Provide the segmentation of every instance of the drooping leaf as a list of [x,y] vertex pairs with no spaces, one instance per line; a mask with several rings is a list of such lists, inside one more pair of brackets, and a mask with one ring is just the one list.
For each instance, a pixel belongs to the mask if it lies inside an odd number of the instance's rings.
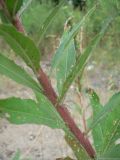
[[0,114],[1,116],[5,116],[9,122],[16,124],[32,124],[47,125],[48,127],[55,128],[62,128],[63,126],[63,122],[53,109],[53,107],[42,95],[40,98],[41,103],[37,104],[35,101],[28,99],[11,98],[0,100]]
[[40,87],[35,80],[32,79],[32,78],[26,71],[16,64],[11,60],[4,56],[5,55],[0,54],[0,74],[2,74],[10,78],[18,83],[19,83],[28,87],[39,92],[41,91],[41,88]]
[[[92,135],[95,148],[97,152],[97,154],[100,154],[101,150],[102,147],[104,142],[103,127],[102,128],[103,124],[101,123],[99,123],[96,127],[92,129]],[[92,113],[93,111],[92,117],[88,120],[90,120],[91,123],[95,117],[103,108],[102,103],[101,105],[100,100],[98,96],[95,92],[94,90],[90,89],[88,89],[87,92],[89,96],[90,102],[90,104],[92,108]]]
[[13,50],[17,55],[18,55],[25,61],[28,66],[32,68],[35,73],[39,68],[40,56],[40,54],[38,48],[37,49],[34,43],[31,39],[19,32],[13,27],[9,25],[1,24],[0,25],[0,36],[4,37],[3,38]]
[[[65,51],[62,57],[60,62],[59,63],[56,67],[56,71],[57,85],[58,90],[61,95],[61,90],[64,83],[72,67],[75,63],[76,57],[76,53],[75,48],[74,41],[71,41],[71,42],[68,47]],[[63,38],[64,39],[60,40],[64,42],[64,40],[69,34],[69,32],[67,32],[63,37]]]
[[21,7],[23,3],[23,0],[5,0],[5,4],[9,13],[11,16],[11,17],[15,16],[15,15],[19,10]]
[[83,54],[80,55],[77,60],[75,64],[72,68],[71,71],[68,76],[64,84],[63,85],[62,92],[59,98],[59,101],[61,101],[71,85],[76,77],[79,75],[77,74],[81,75],[83,71],[88,59],[93,51],[100,41],[109,25],[112,22],[113,18],[114,17],[109,17],[103,27],[100,32],[90,43],[83,53]]
[[61,42],[59,47],[56,52],[55,55],[52,60],[51,64],[51,68],[53,69],[60,63],[61,59],[62,58],[64,53],[65,53],[65,51],[68,47],[71,42],[72,40],[73,42],[73,39],[77,34],[79,31],[81,27],[84,23],[87,18],[91,15],[92,15],[93,11],[94,13],[95,7],[93,7],[83,18],[79,23],[75,25],[69,34],[69,35],[64,38],[64,41]]
[[44,35],[46,32],[49,26],[53,21],[55,18],[55,17],[58,13],[61,7],[65,2],[66,1],[62,0],[62,2],[59,2],[61,3],[54,8],[53,9],[47,17],[43,23],[43,24],[40,28],[38,34],[39,38],[37,40],[37,44],[39,45],[41,41],[44,36]]

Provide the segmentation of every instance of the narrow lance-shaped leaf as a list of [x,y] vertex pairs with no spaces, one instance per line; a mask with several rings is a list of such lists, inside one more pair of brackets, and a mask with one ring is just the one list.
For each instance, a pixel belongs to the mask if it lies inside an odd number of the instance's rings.
[[38,85],[36,81],[32,79],[32,78],[26,71],[16,64],[11,60],[4,56],[5,55],[0,54],[0,74],[2,74],[10,78],[18,83],[19,83],[28,87],[32,89],[37,91],[41,91],[41,87]]
[[[14,124],[34,124],[47,125],[48,127],[55,128],[62,128],[64,123],[60,118],[59,120],[57,115],[53,112],[53,108],[51,104],[42,96],[40,98],[41,103],[37,104],[35,101],[28,99],[11,98],[0,100],[0,116],[4,116],[8,119],[7,120]],[[59,123],[56,122],[59,121]]]
[[[103,126],[102,128],[103,124],[101,123],[99,123],[96,127],[92,129],[92,135],[94,143],[94,145],[96,149],[98,156],[101,152],[101,149],[104,143]],[[98,96],[93,89],[88,89],[87,92],[89,96],[90,102],[90,106],[91,104],[93,114],[92,115],[90,119],[89,117],[89,121],[92,122],[95,117],[103,108],[102,103],[101,105],[100,100]],[[89,129],[89,126],[88,127]]]
[[62,58],[64,53],[65,53],[65,49],[66,50],[73,39],[77,34],[79,31],[81,27],[84,23],[87,18],[91,15],[93,15],[91,14],[95,11],[95,7],[93,7],[83,18],[79,23],[75,25],[69,34],[69,35],[64,38],[64,41],[61,41],[60,45],[55,54],[55,55],[52,60],[51,65],[51,70],[52,70],[60,63],[61,59]]
[[3,38],[13,50],[17,55],[18,55],[25,61],[28,66],[32,68],[35,73],[39,68],[40,56],[40,54],[38,48],[37,49],[34,43],[31,39],[19,32],[13,27],[9,25],[1,24],[0,25],[0,36],[4,37]]
[[44,35],[48,28],[51,23],[52,23],[55,18],[55,17],[58,13],[61,7],[65,2],[64,0],[62,2],[61,1],[59,5],[58,5],[53,9],[45,20],[43,24],[39,30],[38,34],[39,38],[38,40],[37,38],[37,44],[39,45],[41,41],[44,36]]
[[109,17],[111,18],[108,18],[106,24],[105,23],[102,29],[98,35],[93,39],[85,50],[82,55],[79,56],[76,62],[76,63],[71,70],[71,71],[68,76],[64,84],[63,85],[62,92],[59,98],[59,101],[61,101],[71,85],[76,77],[77,77],[79,73],[80,76],[83,71],[88,59],[95,48],[100,41],[109,25],[113,19],[113,17]]
[[[60,63],[56,66],[56,70],[57,86],[59,94],[61,94],[61,90],[64,83],[72,67],[75,63],[76,57],[76,53],[75,48],[74,41],[71,41],[71,42],[68,47],[65,51],[63,57],[62,56]],[[65,37],[69,35],[69,32],[65,32],[64,36],[62,40],[63,42],[65,38]]]

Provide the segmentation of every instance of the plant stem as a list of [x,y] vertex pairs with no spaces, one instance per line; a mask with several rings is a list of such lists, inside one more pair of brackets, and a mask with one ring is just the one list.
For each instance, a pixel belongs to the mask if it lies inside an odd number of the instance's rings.
[[[74,121],[66,107],[62,105],[58,104],[58,97],[51,84],[48,77],[44,72],[42,69],[43,68],[40,68],[38,74],[38,80],[42,86],[44,91],[43,91],[46,96],[50,101],[56,109],[64,121],[66,125],[70,130],[72,133],[76,138],[80,144],[86,151],[88,155],[92,158],[96,157],[95,156],[95,151],[92,146],[90,142],[86,136],[81,131],[77,126]],[[17,28],[18,31],[23,32],[24,32],[24,28],[21,22],[20,21],[19,17],[16,17],[14,23],[13,21],[13,25]]]
[[44,90],[44,93],[51,102],[61,116],[67,126],[74,135],[76,138],[80,143],[86,151],[91,158],[94,158],[95,156],[95,152],[87,137],[85,137],[85,136],[80,130],[75,123],[68,110],[65,106],[58,104],[57,103],[58,98],[53,88],[52,87],[51,83],[50,83],[48,78],[41,68],[39,71],[39,75],[38,79]]
[[25,33],[24,27],[23,26],[21,22],[19,17],[16,15],[17,16],[13,18],[12,22],[13,24],[19,32]]

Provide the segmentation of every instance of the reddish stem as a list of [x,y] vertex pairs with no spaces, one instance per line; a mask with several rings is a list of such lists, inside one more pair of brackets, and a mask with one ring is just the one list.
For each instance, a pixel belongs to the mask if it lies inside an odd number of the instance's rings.
[[[47,76],[42,69],[41,67],[38,73],[38,79],[43,88],[44,92],[44,93],[46,96],[51,102],[61,116],[64,121],[66,124],[66,125],[74,135],[78,141],[79,141],[82,146],[86,151],[91,158],[94,158],[95,156],[95,152],[87,137],[85,137],[85,136],[80,130],[75,123],[68,110],[64,106],[57,104],[57,102],[58,98],[56,93],[53,88]],[[18,31],[23,32],[24,32],[24,29],[18,17],[16,17],[15,21],[13,23],[18,30]]]
[[85,137],[85,136],[80,130],[75,123],[68,110],[68,109],[61,105],[57,104],[57,100],[58,98],[48,78],[45,73],[44,73],[42,69],[39,70],[39,75],[38,79],[44,90],[44,92],[47,97],[51,102],[57,110],[66,124],[67,126],[70,130],[75,136],[80,143],[86,151],[91,158],[94,158],[95,156],[95,152],[87,137]]
[[19,32],[25,33],[24,27],[23,26],[21,22],[19,17],[17,16],[15,17],[14,17],[12,22],[13,24]]

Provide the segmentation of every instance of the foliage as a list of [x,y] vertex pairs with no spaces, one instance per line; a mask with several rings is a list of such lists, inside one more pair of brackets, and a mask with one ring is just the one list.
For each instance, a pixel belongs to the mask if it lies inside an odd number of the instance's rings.
[[61,119],[59,115],[57,113],[52,106],[42,94],[40,97],[41,102],[40,103],[36,103],[35,101],[27,99],[23,100],[18,98],[12,98],[4,99],[0,101],[0,110],[2,114],[3,115],[11,122],[17,124],[31,123],[36,124],[41,124],[46,125],[52,128],[63,128],[64,124]]
[[[29,74],[21,67],[8,57],[3,55],[5,54],[0,52],[0,73],[10,78],[15,81],[32,89],[36,97],[36,100],[27,99],[23,99],[12,97],[5,99],[0,99],[0,116],[5,118],[12,123],[17,124],[21,124],[32,123],[41,125],[46,125],[54,129],[56,128],[63,129],[65,133],[65,139],[72,149],[75,155],[78,160],[92,158],[96,159],[105,158],[120,158],[120,145],[116,143],[120,136],[120,117],[119,119],[120,111],[120,92],[113,95],[108,102],[108,103],[103,106],[101,105],[100,100],[97,94],[92,90],[87,91],[90,97],[90,101],[93,113],[92,117],[89,119],[90,123],[87,130],[86,135],[79,130],[73,120],[69,115],[69,113],[67,109],[61,105],[70,87],[75,81],[78,76],[81,78],[88,59],[92,55],[93,51],[100,42],[108,28],[115,21],[117,16],[119,15],[118,11],[118,7],[117,3],[112,1],[109,5],[104,2],[102,4],[108,12],[110,10],[110,6],[112,6],[112,16],[107,13],[104,16],[106,17],[99,30],[81,54],[78,57],[75,44],[75,39],[81,28],[95,13],[96,7],[93,7],[85,14],[80,22],[76,24],[71,28],[64,31],[60,44],[52,60],[51,64],[51,70],[55,69],[55,72],[58,90],[59,94],[58,98],[50,83],[46,75],[42,70],[40,63],[41,60],[39,50],[33,41],[27,36],[20,32],[15,29],[16,25],[13,21],[19,11],[22,7],[23,1],[4,1],[4,4],[0,2],[4,16],[6,16],[11,24],[4,24],[5,21],[3,19],[3,24],[0,24],[0,34],[3,39],[7,43],[17,56],[19,56],[28,67],[32,70],[34,74],[34,78]],[[48,27],[51,23],[59,11],[62,6],[62,2],[60,5],[51,12],[47,17],[39,31],[40,37],[41,35],[40,42],[41,42]],[[92,146],[87,138],[88,131],[91,131],[94,143],[94,147],[92,148]],[[14,159],[19,159],[20,156],[18,152]],[[93,149],[95,147],[96,155],[93,154],[94,150]],[[68,156],[64,159],[70,159]],[[11,26],[12,23],[15,27]]]
[[39,70],[40,55],[39,51],[36,47],[34,43],[33,43],[31,39],[28,38],[21,33],[17,32],[17,30],[11,26],[7,25],[2,25],[1,23],[0,28],[0,34],[10,46],[13,50],[17,54],[21,56],[21,58],[23,58],[28,66],[32,68],[34,72],[37,72],[38,68]]
[[21,7],[23,3],[23,0],[10,0],[12,1],[6,0],[5,3],[10,15],[11,15],[11,17],[15,16],[17,12],[18,12]]
[[26,71],[16,64],[14,63],[15,62],[9,59],[5,56],[1,54],[0,55],[0,73],[5,75],[12,79],[18,83],[19,83],[28,87],[36,91],[41,91],[41,86],[40,88],[39,83],[38,85],[34,79],[33,81],[33,79]]
[[[46,3],[40,4],[39,2],[33,1],[32,2],[29,6],[27,10],[21,15],[21,17],[23,21],[24,26],[27,31],[35,40],[40,38],[40,32],[43,25],[47,19],[48,16],[48,19],[50,15],[50,18],[53,14],[52,21],[52,24],[50,21],[46,21],[51,23],[50,24],[49,26],[45,33],[44,33],[45,35],[50,34],[61,34],[63,30],[63,23],[65,22],[67,15],[67,8],[61,7],[60,9],[61,3],[60,3],[58,7],[57,5],[54,9],[52,5],[47,5]],[[55,16],[56,14],[57,12],[57,16]],[[41,15],[43,16],[38,16]],[[34,9],[34,13],[33,11]],[[30,18],[31,17],[33,18]],[[44,26],[45,28],[45,25]]]
[[[120,107],[120,92],[112,96],[108,102],[105,106],[100,105],[100,101],[97,95],[93,90],[89,90],[88,93],[89,93],[91,105],[93,109],[93,116],[91,120],[92,121],[90,126],[89,127],[91,130],[92,128],[92,133],[96,149],[97,153],[101,156],[101,154],[104,158],[107,154],[109,159],[109,155],[111,150],[111,153],[114,149],[118,147],[119,149],[119,145],[116,144],[116,140],[118,140],[120,136],[120,120],[119,116],[120,110],[119,105]],[[112,156],[115,158],[119,158],[119,153],[116,153],[117,154]]]

